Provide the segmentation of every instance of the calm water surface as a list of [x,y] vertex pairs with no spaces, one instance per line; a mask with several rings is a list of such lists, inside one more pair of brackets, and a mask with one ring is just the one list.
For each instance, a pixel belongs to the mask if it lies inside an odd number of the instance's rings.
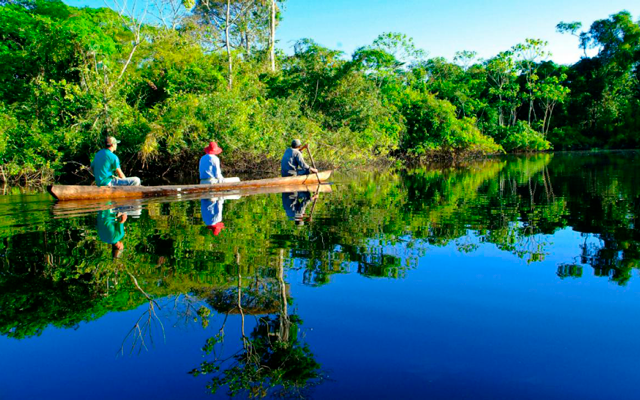
[[134,203],[57,204],[46,194],[13,194],[0,197],[0,399],[157,399],[238,397],[521,399],[638,399],[636,378],[640,359],[640,303],[639,268],[640,158],[636,152],[543,155],[493,160],[452,169],[336,176],[332,193],[299,193],[209,198],[166,198]]

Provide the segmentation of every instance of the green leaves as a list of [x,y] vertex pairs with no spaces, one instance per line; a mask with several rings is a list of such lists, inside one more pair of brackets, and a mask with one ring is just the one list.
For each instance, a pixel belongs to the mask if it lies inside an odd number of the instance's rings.
[[440,100],[430,93],[421,93],[414,91],[403,98],[402,111],[406,119],[407,130],[402,141],[402,145],[405,150],[420,156],[424,155],[431,151],[449,151],[460,152],[467,151],[481,153],[493,153],[501,151],[501,147],[490,138],[482,134],[475,125],[475,120],[468,118],[458,119],[455,112],[455,107],[449,102],[445,100]]
[[[210,24],[226,20],[225,2],[199,3],[192,18],[183,18],[193,2],[175,2],[175,12],[159,26],[142,24],[139,37],[129,28],[135,22],[108,9],[73,8],[55,0],[37,0],[0,6],[0,99],[8,113],[0,127],[5,162],[11,178],[48,176],[69,161],[85,164],[106,133],[126,138],[120,150],[132,168],[154,171],[160,166],[196,161],[203,143],[215,137],[235,158],[228,162],[250,158],[275,160],[292,137],[303,137],[319,150],[318,161],[330,164],[353,165],[388,156],[432,155],[435,150],[456,153],[549,148],[547,138],[558,148],[576,146],[635,146],[639,144],[640,88],[640,28],[626,11],[595,22],[587,32],[580,32],[581,23],[559,23],[557,29],[580,37],[583,45],[599,49],[597,57],[585,57],[575,66],[558,66],[548,61],[547,42],[531,38],[487,60],[478,60],[475,51],[458,51],[452,62],[440,57],[427,59],[425,51],[417,48],[412,38],[400,33],[383,33],[369,45],[357,49],[351,57],[305,38],[295,43],[293,55],[278,54],[279,72],[267,66],[271,3],[233,2],[233,30],[230,43],[220,46],[224,24],[214,27]],[[34,143],[41,143],[43,149],[30,149]]]

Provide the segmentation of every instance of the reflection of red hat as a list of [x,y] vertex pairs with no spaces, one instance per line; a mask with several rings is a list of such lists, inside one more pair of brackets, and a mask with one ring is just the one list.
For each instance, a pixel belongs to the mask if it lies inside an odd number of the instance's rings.
[[224,223],[220,222],[216,223],[217,224],[207,226],[207,228],[211,230],[214,235],[216,236],[225,228]]
[[205,153],[210,154],[216,155],[221,153],[222,151],[223,150],[219,147],[218,146],[217,142],[213,141],[211,142],[210,142],[208,146],[204,148]]

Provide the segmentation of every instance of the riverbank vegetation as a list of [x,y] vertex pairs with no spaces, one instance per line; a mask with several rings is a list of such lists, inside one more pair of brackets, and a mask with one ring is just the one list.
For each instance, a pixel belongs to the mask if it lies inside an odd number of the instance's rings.
[[324,47],[310,39],[300,39],[289,56],[274,48],[282,3],[274,0],[198,1],[164,0],[128,8],[116,1],[111,9],[74,8],[53,0],[0,0],[0,181],[45,181],[83,169],[106,135],[116,135],[122,142],[119,151],[126,173],[169,177],[193,170],[206,142],[213,139],[222,146],[224,167],[240,169],[264,161],[275,161],[294,136],[309,142],[323,165],[356,165],[379,159],[419,160],[431,157],[558,149],[631,148],[640,144],[640,26],[627,11],[596,21],[588,29],[577,22],[558,23],[558,30],[576,36],[586,55],[571,67],[550,62],[545,41],[530,38],[487,60],[480,60],[474,51],[460,51],[452,61],[430,57],[402,33],[386,33],[349,55]]

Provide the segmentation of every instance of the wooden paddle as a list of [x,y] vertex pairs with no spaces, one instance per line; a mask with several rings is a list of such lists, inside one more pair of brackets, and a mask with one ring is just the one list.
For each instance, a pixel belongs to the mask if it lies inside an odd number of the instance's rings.
[[312,163],[313,168],[316,169],[316,175],[318,179],[318,184],[320,184],[320,177],[319,177],[317,168],[311,152],[308,144],[305,146],[308,152],[310,159]]
[[[308,144],[305,146],[307,150],[314,169],[316,169],[316,174],[318,181],[318,190],[320,187],[320,183],[321,185],[320,179],[316,165],[311,152]],[[316,197],[313,202],[309,218],[310,223],[312,221],[313,213],[317,201],[317,197]],[[319,193],[319,189],[318,192],[316,193]]]

